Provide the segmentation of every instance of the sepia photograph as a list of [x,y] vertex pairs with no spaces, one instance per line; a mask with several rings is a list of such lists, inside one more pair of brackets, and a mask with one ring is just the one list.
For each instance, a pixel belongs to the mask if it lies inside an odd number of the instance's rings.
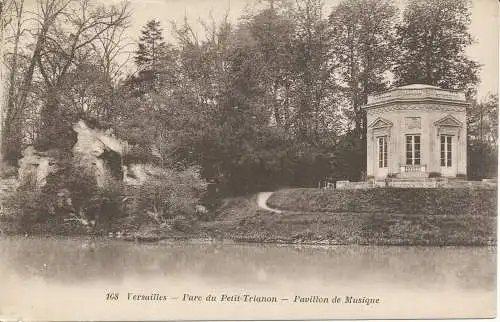
[[497,317],[497,298],[499,25],[500,3],[493,0],[0,0],[0,321],[226,321],[414,319],[480,319]]

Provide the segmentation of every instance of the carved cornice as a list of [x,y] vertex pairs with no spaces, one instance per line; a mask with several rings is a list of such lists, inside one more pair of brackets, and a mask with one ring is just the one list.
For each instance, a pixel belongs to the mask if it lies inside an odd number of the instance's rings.
[[364,109],[368,110],[380,108],[386,106],[414,105],[432,105],[437,106],[438,109],[443,109],[449,106],[455,106],[453,107],[464,109],[472,103],[465,101],[459,101],[442,99],[430,98],[422,98],[420,99],[392,99],[384,101],[368,104],[363,106]]
[[458,102],[465,102],[466,100],[465,93],[457,90],[447,90],[436,87],[423,84],[415,84],[392,89],[381,93],[370,95],[368,97],[368,105],[398,100],[421,100],[425,99],[429,100],[442,100]]
[[426,104],[419,102],[414,102],[412,105],[407,102],[396,104],[383,104],[375,106],[365,106],[368,114],[373,115],[378,115],[382,113],[393,111],[439,111],[462,112],[466,112],[466,105],[458,104],[444,104],[446,105],[438,104],[434,100],[432,104]]

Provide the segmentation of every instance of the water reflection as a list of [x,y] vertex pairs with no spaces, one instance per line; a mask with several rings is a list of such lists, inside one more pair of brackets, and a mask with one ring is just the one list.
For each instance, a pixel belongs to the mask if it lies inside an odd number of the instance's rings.
[[156,244],[139,244],[110,240],[18,238],[2,238],[0,242],[0,261],[4,270],[12,271],[25,278],[40,277],[52,283],[85,283],[92,280],[120,281],[129,276],[153,277],[166,276],[179,278],[196,276],[208,282],[229,284],[272,284],[293,283],[298,280],[310,280],[326,284],[355,281],[359,283],[387,283],[401,287],[441,287],[447,284],[466,289],[494,290],[496,278],[495,247],[462,248],[458,247],[387,247],[343,246],[327,248],[240,244],[188,244],[178,243]]
[[[287,245],[217,244],[172,243],[160,244],[138,244],[112,240],[21,238],[2,237],[0,243],[0,319],[49,321],[60,320],[108,320],[253,319],[257,320],[274,319],[421,318],[491,317],[495,314],[496,278],[495,248],[481,247],[475,248],[381,247],[345,246],[323,248],[319,247],[298,247]],[[266,304],[187,302],[179,300],[185,293],[200,295],[243,294],[283,297],[292,299],[296,296],[366,296],[379,297],[382,304],[373,306],[295,304],[290,300],[274,305]],[[164,302],[137,303],[126,299],[129,292],[140,294],[156,293],[177,298]],[[120,292],[120,301],[114,302],[105,300],[107,292]]]

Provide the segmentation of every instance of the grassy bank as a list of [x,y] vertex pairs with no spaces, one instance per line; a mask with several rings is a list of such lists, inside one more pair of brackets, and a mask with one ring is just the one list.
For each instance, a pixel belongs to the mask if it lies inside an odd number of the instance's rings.
[[[285,211],[279,214],[269,212],[256,208],[254,198],[250,198],[244,201],[240,200],[237,207],[227,207],[215,221],[203,227],[207,236],[212,236],[239,241],[254,242],[273,242],[334,245],[348,244],[393,245],[431,245],[435,246],[450,245],[469,245],[473,246],[488,245],[496,245],[496,216],[468,215],[441,215],[389,213],[377,212],[325,212]],[[288,190],[283,192],[278,192],[278,196],[285,194],[295,190]],[[206,230],[211,226],[215,230]]]
[[309,189],[291,189],[275,192],[267,203],[274,208],[285,209],[282,213],[274,213],[258,208],[255,195],[226,199],[218,209],[206,220],[195,221],[188,224],[163,227],[156,225],[143,225],[123,228],[123,239],[142,241],[154,241],[162,239],[184,239],[229,240],[247,242],[309,244],[337,245],[354,244],[369,245],[411,245],[444,246],[458,245],[469,246],[496,245],[497,239],[496,190],[470,191],[460,190],[416,189],[379,189],[352,191],[344,191]]
[[476,216],[497,216],[497,190],[492,188],[471,189],[467,188],[434,189],[425,188],[377,188],[365,190],[335,190],[313,189],[286,189],[275,192],[268,201],[269,206],[280,209],[298,211],[321,212],[341,212],[398,214],[413,215],[444,215],[457,216],[461,215]]

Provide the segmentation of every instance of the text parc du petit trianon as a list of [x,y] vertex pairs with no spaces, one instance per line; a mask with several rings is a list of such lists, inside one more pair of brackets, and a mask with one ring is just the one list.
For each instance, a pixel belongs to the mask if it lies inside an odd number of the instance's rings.
[[[162,301],[202,302],[220,302],[267,303],[287,302],[305,304],[325,304],[329,303],[336,304],[361,304],[368,305],[381,303],[380,298],[374,297],[367,297],[363,296],[359,297],[353,296],[337,296],[329,297],[313,295],[314,296],[302,296],[296,295],[290,298],[271,296],[262,296],[246,294],[236,294],[232,295],[224,294],[216,296],[210,294],[205,296],[188,294],[184,294],[180,297],[175,297],[163,295],[158,293],[147,294],[138,294],[127,292],[127,300],[132,301],[151,301],[155,302]],[[110,293],[114,295],[105,297],[108,300],[119,300],[119,293]]]

